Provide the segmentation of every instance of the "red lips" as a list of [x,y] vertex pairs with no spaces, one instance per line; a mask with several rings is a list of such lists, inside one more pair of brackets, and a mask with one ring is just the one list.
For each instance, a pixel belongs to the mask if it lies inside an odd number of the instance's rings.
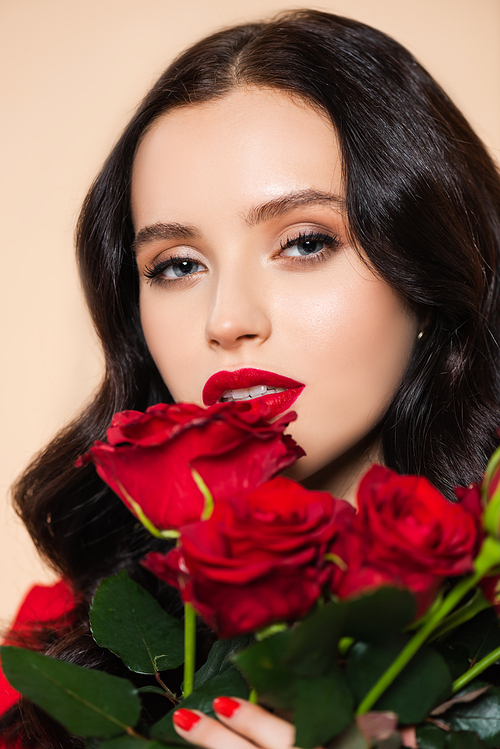
[[289,408],[298,397],[304,388],[304,384],[272,372],[250,368],[245,368],[233,371],[220,371],[210,377],[204,387],[202,396],[204,405],[209,406],[219,402],[225,392],[229,390],[235,390],[262,385],[275,388],[285,388],[284,392],[267,394],[259,396],[270,407],[271,417],[276,416]]

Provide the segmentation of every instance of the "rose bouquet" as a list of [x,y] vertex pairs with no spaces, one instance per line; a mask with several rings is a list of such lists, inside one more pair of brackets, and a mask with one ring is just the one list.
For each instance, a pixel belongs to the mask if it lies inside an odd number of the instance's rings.
[[[295,415],[288,414],[271,423],[265,405],[259,401],[221,404],[205,409],[186,404],[153,406],[146,413],[124,412],[115,416],[108,432],[108,443],[96,443],[78,464],[91,462],[149,533],[163,540],[164,550],[149,553],[141,564],[167,584],[178,589],[185,606],[184,625],[123,572],[100,583],[89,613],[95,642],[119,656],[132,673],[150,675],[138,689],[126,679],[83,668],[22,649],[4,646],[1,650],[3,669],[14,687],[41,706],[73,733],[87,738],[87,746],[111,749],[139,749],[185,745],[172,726],[173,707],[195,708],[212,714],[212,699],[222,695],[249,698],[290,717],[296,726],[296,744],[304,749],[321,745],[366,749],[372,747],[475,748],[500,746],[500,696],[494,665],[500,658],[500,630],[497,617],[500,599],[500,451],[493,456],[481,486],[457,490],[457,503],[449,502],[423,478],[398,475],[383,466],[372,466],[359,485],[356,508],[326,492],[309,491],[279,474],[304,453],[284,431]],[[195,645],[197,616],[218,636],[205,663],[195,670]],[[163,717],[152,725],[145,720],[140,703],[152,694],[164,697]],[[184,680],[179,693],[172,689],[168,672],[183,666]]]

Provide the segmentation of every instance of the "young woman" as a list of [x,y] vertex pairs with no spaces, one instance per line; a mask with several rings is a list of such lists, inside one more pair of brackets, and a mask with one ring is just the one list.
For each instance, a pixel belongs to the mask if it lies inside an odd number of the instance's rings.
[[[123,568],[155,594],[168,611],[181,611],[175,594],[137,564],[147,551],[163,545],[147,535],[90,466],[76,470],[74,462],[106,429],[114,412],[175,400],[207,405],[222,400],[261,396],[298,412],[290,432],[307,453],[290,471],[291,477],[353,501],[359,476],[376,460],[402,473],[423,474],[451,499],[453,487],[479,479],[496,444],[500,412],[499,319],[500,179],[485,148],[447,96],[406,50],[382,33],[354,21],[315,11],[294,11],[267,23],[242,25],[216,34],[193,46],[168,68],[139,107],[87,196],[78,225],[78,258],[87,300],[106,355],[106,375],[92,405],[48,446],[16,485],[16,504],[41,553],[59,570],[72,591],[56,618],[23,634],[31,646],[64,659],[119,674],[121,666],[113,656],[97,647],[88,633],[88,607],[99,580]],[[234,749],[257,746],[279,749],[293,745],[293,730],[287,722],[240,701],[235,708],[220,706],[219,721],[193,714],[177,724],[180,735],[199,746]],[[23,698],[1,719],[6,740],[39,747],[83,746]],[[152,694],[146,719],[154,720],[160,708]],[[210,632],[200,632],[201,651],[211,643]]]

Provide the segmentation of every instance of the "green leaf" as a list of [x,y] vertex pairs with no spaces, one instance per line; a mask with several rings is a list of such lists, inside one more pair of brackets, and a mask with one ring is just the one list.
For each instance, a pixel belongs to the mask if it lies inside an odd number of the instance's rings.
[[328,745],[328,749],[370,749],[371,745],[363,735],[356,723],[352,723],[345,731],[334,738]]
[[243,673],[248,681],[257,692],[260,699],[271,707],[285,709],[291,709],[293,705],[293,685],[294,675],[289,668],[283,661],[284,655],[287,652],[291,633],[287,630],[268,637],[234,656],[233,661]]
[[233,696],[247,699],[249,695],[249,688],[242,676],[233,666],[216,677],[206,682],[180,703],[177,707],[185,707],[191,709],[196,709],[206,714],[213,716],[215,715],[212,705],[213,699],[218,696]]
[[232,656],[250,645],[254,640],[253,635],[244,635],[239,637],[231,639],[220,639],[215,642],[210,651],[206,663],[195,673],[194,680],[194,688],[196,689],[203,684],[228,669],[232,666]]
[[485,745],[478,737],[475,733],[466,731],[462,731],[458,732],[449,732],[446,738],[445,749],[484,749]]
[[[341,635],[346,611],[345,607],[339,602],[331,601],[315,611],[297,626],[289,631],[287,648],[283,655],[283,662],[289,671],[299,676],[315,677],[324,675],[336,667],[337,645]],[[251,678],[251,682],[260,694],[260,690]]]
[[[206,682],[177,705],[175,709],[185,708],[199,710],[208,715],[214,716],[212,701],[219,696],[232,696],[247,699],[249,694],[248,686],[236,669],[233,667],[226,670],[218,676]],[[173,728],[171,711],[151,728],[151,737],[161,741],[174,742],[178,745],[186,745]]]
[[161,749],[162,745],[157,742],[131,736],[121,736],[111,740],[102,742],[99,745],[99,749]]
[[[271,707],[294,710],[297,733],[296,742],[304,749],[320,745],[348,727],[353,718],[353,698],[334,657],[328,660],[329,671],[325,674],[320,659],[324,647],[317,651],[313,645],[322,637],[329,646],[330,651],[335,654],[339,628],[337,615],[341,607],[328,604],[309,618],[305,632],[297,633],[300,627],[275,634],[238,653],[233,659],[257,692],[261,701]],[[313,676],[297,676],[297,661],[302,672]],[[304,657],[301,647],[307,653]]]
[[346,729],[353,720],[353,698],[340,671],[338,668],[326,675],[314,678],[300,678],[295,680],[294,684],[295,698],[294,723],[296,727],[296,745],[304,749],[312,749],[325,743]]
[[415,598],[409,591],[392,587],[384,587],[359,597],[340,601],[332,601],[317,609],[297,626],[292,631],[285,659],[289,669],[299,676],[319,676],[328,673],[335,665],[337,658],[337,645],[341,637],[349,637],[366,642],[383,642],[392,638],[393,634],[398,633],[415,617]]
[[129,681],[100,671],[88,669],[21,648],[2,646],[0,650],[4,673],[13,687],[33,701],[74,734],[84,737],[95,736],[102,738],[109,738],[126,732],[129,727],[133,727],[139,719],[141,704],[134,687]]
[[[397,713],[402,724],[420,723],[434,707],[449,697],[451,693],[452,680],[450,672],[442,657],[430,647],[424,646],[403,670],[374,706],[374,710],[389,710]],[[409,639],[405,636],[393,637],[392,642],[379,645],[357,643],[350,649],[346,673],[347,679],[358,703],[394,660]]]
[[413,619],[415,615],[416,605],[415,598],[408,590],[391,587],[382,587],[371,593],[366,594],[358,598],[343,600],[342,604],[346,610],[345,621],[342,635],[369,643],[383,642],[392,638],[393,634],[401,632]]
[[462,651],[456,650],[453,648],[447,647],[439,642],[434,642],[432,646],[444,659],[450,671],[453,680],[455,680],[469,669],[469,660]]
[[153,674],[157,671],[175,668],[181,665],[184,659],[184,639],[182,622],[166,613],[155,599],[142,587],[130,579],[124,571],[118,575],[105,579],[98,588],[91,607],[90,618],[92,633],[95,640],[100,646],[107,648],[120,657],[130,670],[139,673]]
[[160,695],[166,698],[167,696],[165,689],[152,685],[146,685],[137,689],[137,693],[140,694],[151,693]]
[[443,719],[451,725],[452,729],[459,731],[474,731],[487,747],[498,747],[500,743],[500,688],[492,687],[474,702],[458,704],[445,713]]
[[447,737],[447,733],[443,730],[434,725],[427,723],[416,727],[416,736],[419,749],[444,749],[445,747]]
[[470,659],[474,661],[480,660],[492,651],[500,646],[500,626],[498,618],[493,608],[489,608],[481,612],[471,620],[463,625],[452,635],[447,644],[457,650],[461,651]]

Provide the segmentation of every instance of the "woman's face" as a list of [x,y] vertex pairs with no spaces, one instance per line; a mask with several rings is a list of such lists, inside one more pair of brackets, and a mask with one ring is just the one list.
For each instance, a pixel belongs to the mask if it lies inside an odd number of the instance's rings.
[[384,414],[406,369],[416,339],[418,320],[389,285],[375,275],[347,240],[340,151],[329,119],[306,103],[279,91],[249,87],[237,89],[220,100],[179,108],[161,117],[143,139],[135,160],[132,183],[132,206],[140,284],[141,319],[146,341],[159,370],[175,400],[208,405],[222,398],[265,397],[276,413],[293,408],[299,416],[288,430],[307,453],[289,472],[298,480],[321,475],[321,486],[350,498],[359,475],[376,456],[376,448],[366,451],[366,437]]

